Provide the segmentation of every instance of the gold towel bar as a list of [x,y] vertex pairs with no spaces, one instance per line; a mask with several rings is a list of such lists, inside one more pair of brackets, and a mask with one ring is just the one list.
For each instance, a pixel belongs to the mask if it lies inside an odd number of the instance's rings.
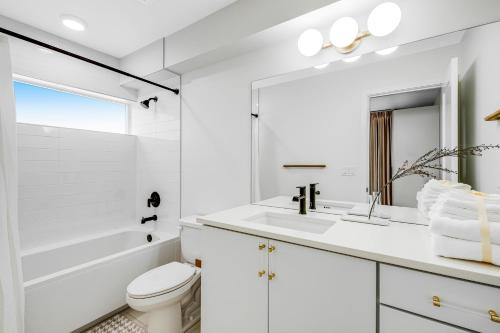
[[283,168],[325,168],[328,166],[324,164],[285,164],[284,163]]

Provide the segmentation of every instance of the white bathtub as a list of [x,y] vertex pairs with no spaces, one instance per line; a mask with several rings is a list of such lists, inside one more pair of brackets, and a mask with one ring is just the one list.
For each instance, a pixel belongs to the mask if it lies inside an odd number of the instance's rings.
[[[178,236],[137,228],[104,233],[94,237],[67,242],[23,252],[22,257],[26,303],[26,333],[67,333],[79,328],[125,305],[126,286],[137,276],[154,267],[179,259],[180,253],[180,242]],[[147,241],[147,236],[150,232],[153,238],[151,243]]]

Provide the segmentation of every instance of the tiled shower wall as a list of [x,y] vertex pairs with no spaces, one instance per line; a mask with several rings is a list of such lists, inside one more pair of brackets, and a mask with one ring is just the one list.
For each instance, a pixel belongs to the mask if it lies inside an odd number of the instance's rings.
[[135,224],[136,176],[136,136],[24,124],[18,124],[19,196],[19,223],[22,250],[54,242],[76,238],[101,231]]
[[[143,216],[150,216],[155,213],[159,220],[155,223],[158,229],[174,234],[178,234],[178,221],[180,214],[180,119],[179,96],[175,95],[168,91],[162,90],[147,91],[140,94],[140,100],[154,96],[158,96],[158,102],[150,104],[150,109],[146,110],[139,106],[133,104],[129,109],[129,121],[130,133],[137,136],[137,182],[136,219],[138,220]],[[146,207],[147,199],[153,191],[157,191],[161,197],[161,203],[158,208]],[[168,86],[178,86],[179,82],[175,79],[167,83]]]

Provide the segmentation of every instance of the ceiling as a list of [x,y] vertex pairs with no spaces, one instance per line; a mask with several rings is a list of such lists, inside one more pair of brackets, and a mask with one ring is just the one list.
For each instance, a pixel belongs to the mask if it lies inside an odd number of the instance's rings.
[[421,90],[404,92],[400,93],[376,97],[370,99],[370,111],[394,110],[431,106],[436,104],[439,100],[441,88],[432,88]]
[[[88,47],[119,58],[127,55],[159,39],[182,29],[236,1],[237,0],[70,0],[1,0],[0,5],[0,15],[2,15]],[[68,14],[76,16],[84,20],[87,24],[87,30],[83,32],[72,31],[64,27],[59,20],[61,14]]]

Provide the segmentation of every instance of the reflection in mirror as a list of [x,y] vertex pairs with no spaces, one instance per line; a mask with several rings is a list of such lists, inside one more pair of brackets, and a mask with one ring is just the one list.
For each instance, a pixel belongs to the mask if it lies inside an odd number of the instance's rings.
[[[370,193],[378,191],[405,160],[412,161],[432,149],[485,143],[498,144],[498,137],[490,133],[482,137],[473,127],[478,125],[477,114],[488,113],[499,107],[493,84],[495,75],[482,66],[494,66],[494,45],[482,41],[492,40],[500,35],[500,22],[486,25],[399,46],[391,52],[376,52],[366,55],[354,62],[338,61],[319,68],[312,68],[254,82],[252,88],[252,198],[254,202],[282,196],[287,198],[272,201],[273,205],[296,207],[289,199],[298,193],[296,187],[318,182],[320,191],[319,202],[341,205],[351,202],[368,202]],[[476,170],[483,169],[485,164],[473,159],[459,162],[456,158],[447,158],[440,161],[443,167],[459,171],[458,175],[436,173],[436,178],[467,182],[479,190],[495,192],[496,188],[484,181],[479,181]],[[381,199],[381,204],[410,207],[417,207],[416,195],[428,179],[412,176],[401,180],[385,190]],[[488,157],[490,161],[498,160],[498,152],[492,152]],[[487,103],[491,111],[483,110]],[[328,207],[332,212],[338,207]]]

